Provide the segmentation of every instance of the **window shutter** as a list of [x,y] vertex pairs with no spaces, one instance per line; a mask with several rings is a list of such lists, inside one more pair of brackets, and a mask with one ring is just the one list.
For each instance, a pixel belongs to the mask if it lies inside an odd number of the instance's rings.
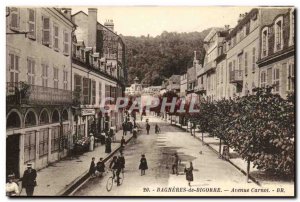
[[272,68],[269,68],[267,71],[267,83],[270,87],[272,84]]
[[43,25],[43,44],[46,45],[50,45],[50,19],[47,17],[42,17],[43,21],[42,19]]

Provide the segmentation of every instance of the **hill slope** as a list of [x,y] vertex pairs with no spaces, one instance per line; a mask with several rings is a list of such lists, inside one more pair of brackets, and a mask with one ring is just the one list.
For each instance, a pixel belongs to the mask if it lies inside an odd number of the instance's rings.
[[128,70],[128,84],[131,84],[136,76],[139,78],[142,83],[152,85],[161,85],[162,80],[169,77],[174,74],[181,74],[187,71],[185,70],[192,65],[194,51],[197,51],[197,57],[200,61],[200,64],[202,64],[205,52],[203,46],[203,38],[209,33],[210,29],[208,29],[201,32],[182,33],[170,32],[164,32],[160,35],[156,37],[147,37],[143,36],[139,37],[127,36],[122,36],[127,47],[126,53]]

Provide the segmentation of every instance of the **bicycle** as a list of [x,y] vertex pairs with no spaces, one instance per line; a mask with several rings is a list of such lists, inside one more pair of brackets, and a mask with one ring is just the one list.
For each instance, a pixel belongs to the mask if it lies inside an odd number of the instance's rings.
[[[112,176],[109,177],[106,184],[106,188],[109,193],[112,189],[114,183],[116,183],[116,179],[114,178],[116,178],[116,174],[113,173],[117,171],[112,170]],[[124,173],[122,169],[119,175],[120,179],[119,180],[119,184],[122,185],[124,178]]]

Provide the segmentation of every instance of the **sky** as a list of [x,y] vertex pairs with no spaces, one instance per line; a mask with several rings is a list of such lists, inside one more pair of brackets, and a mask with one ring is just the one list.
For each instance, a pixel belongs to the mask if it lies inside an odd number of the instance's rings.
[[[114,28],[117,33],[127,36],[137,36],[146,35],[155,36],[160,35],[163,31],[172,32],[187,32],[200,31],[212,27],[223,27],[227,24],[233,27],[237,24],[238,17],[240,13],[249,12],[252,7],[203,7],[191,6],[183,7],[175,6],[171,7],[163,6],[147,6],[143,7],[131,6],[121,7],[98,7],[98,20],[102,25],[108,19],[112,19],[114,22]],[[72,7],[72,14],[73,14],[81,10],[88,14],[88,7]]]

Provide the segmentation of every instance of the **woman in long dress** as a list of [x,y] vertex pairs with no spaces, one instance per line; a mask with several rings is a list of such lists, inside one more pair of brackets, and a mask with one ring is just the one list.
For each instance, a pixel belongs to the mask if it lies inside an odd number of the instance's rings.
[[105,153],[111,153],[111,138],[109,136],[106,138],[105,147]]
[[141,176],[144,175],[145,175],[145,170],[148,169],[147,161],[144,154],[141,156],[139,168],[141,171]]
[[186,173],[186,180],[188,181],[188,185],[191,186],[191,182],[193,181],[193,166],[191,161],[190,163],[190,167],[189,168],[185,168],[184,172]]

